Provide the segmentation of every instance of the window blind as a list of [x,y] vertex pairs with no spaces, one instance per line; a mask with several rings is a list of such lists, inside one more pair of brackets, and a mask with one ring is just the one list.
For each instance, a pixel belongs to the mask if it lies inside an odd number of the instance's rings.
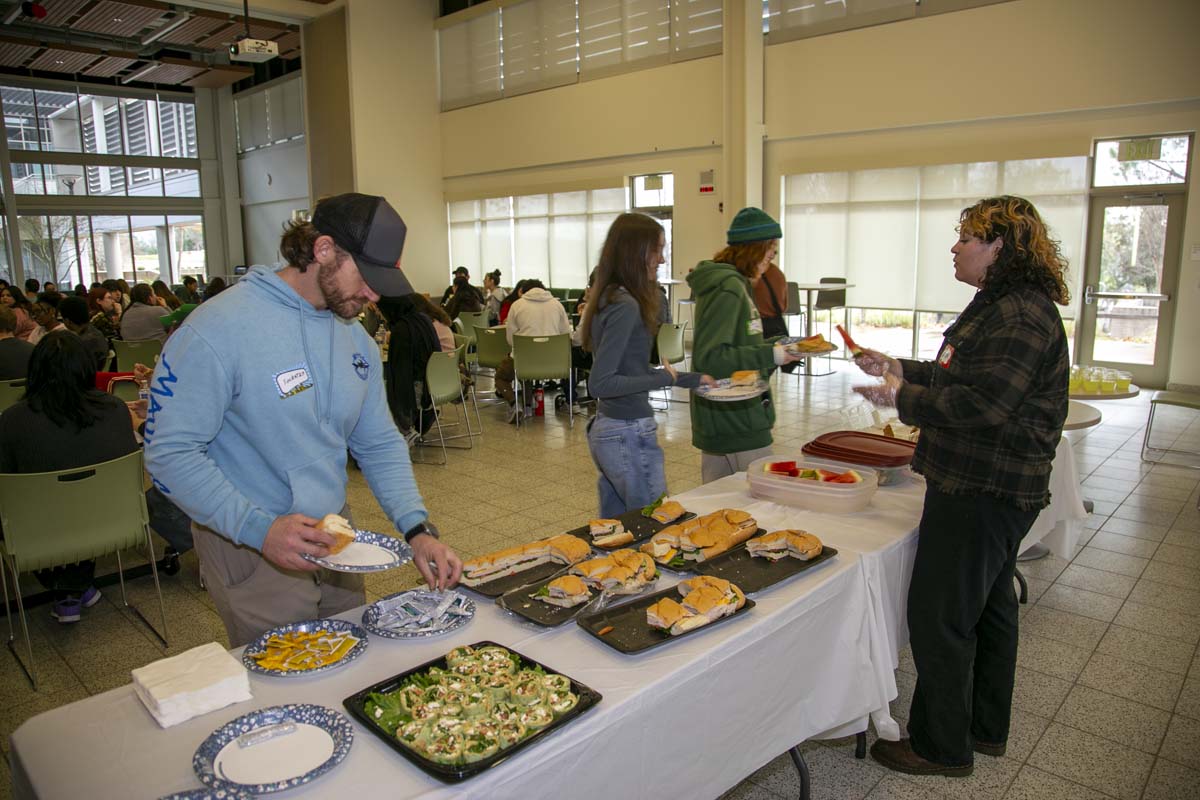
[[500,98],[502,88],[501,73],[500,10],[490,12],[439,30],[438,34],[441,101],[443,110]]
[[917,0],[768,0],[767,5],[769,37],[768,44],[802,37],[861,27],[915,17],[917,13]]
[[790,280],[817,283],[821,277],[843,277],[856,286],[847,290],[847,304],[853,307],[958,312],[969,302],[975,290],[954,280],[951,248],[957,239],[955,231],[961,211],[983,197],[1005,194],[1023,195],[1037,207],[1070,266],[1067,276],[1073,299],[1071,306],[1062,308],[1065,319],[1077,314],[1086,228],[1088,178],[1086,157],[1001,161],[797,175],[786,177],[784,207],[784,269]]
[[722,18],[723,6],[722,0],[671,0],[672,60],[682,60],[721,53],[722,44],[723,22]]
[[521,3],[502,7],[503,94],[508,96],[574,82],[577,76],[578,46],[576,7],[575,0],[527,0]]
[[608,74],[624,65],[635,63],[642,65],[665,62],[670,54],[670,10],[668,0],[579,0],[580,60],[580,77],[593,77],[598,74]]

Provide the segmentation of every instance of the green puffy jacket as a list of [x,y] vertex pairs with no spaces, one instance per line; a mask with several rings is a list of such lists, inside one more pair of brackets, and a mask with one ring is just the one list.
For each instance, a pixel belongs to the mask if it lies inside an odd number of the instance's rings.
[[[718,379],[730,377],[734,371],[756,369],[765,379],[775,365],[772,345],[764,340],[760,315],[752,299],[749,281],[733,265],[703,260],[687,278],[696,302],[694,312],[693,369]],[[725,454],[766,447],[772,444],[772,431],[775,415],[769,391],[761,397],[735,402],[716,402],[693,396],[690,405],[694,446],[706,452]]]

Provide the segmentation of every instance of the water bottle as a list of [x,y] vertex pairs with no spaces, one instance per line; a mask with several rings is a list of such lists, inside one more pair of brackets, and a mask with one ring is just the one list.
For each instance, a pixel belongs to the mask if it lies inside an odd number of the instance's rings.
[[148,406],[150,398],[150,393],[149,382],[145,380],[138,381],[138,398],[139,402],[144,401]]

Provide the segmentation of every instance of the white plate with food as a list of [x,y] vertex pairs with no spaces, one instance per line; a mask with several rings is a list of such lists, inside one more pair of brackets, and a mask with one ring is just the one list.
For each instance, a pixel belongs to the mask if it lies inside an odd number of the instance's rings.
[[818,333],[811,337],[804,338],[798,337],[784,337],[778,340],[778,343],[783,345],[790,355],[800,357],[819,356],[831,353],[838,349],[836,345],[824,339],[823,335]]
[[340,667],[358,658],[365,652],[368,642],[366,630],[348,621],[333,618],[308,620],[275,627],[265,632],[244,648],[241,662],[251,672],[278,677],[294,677],[311,675]]
[[757,397],[768,391],[769,387],[768,382],[762,379],[759,372],[755,370],[735,371],[731,377],[717,380],[713,386],[701,386],[694,390],[698,396],[708,400],[719,402],[735,402]]
[[354,573],[367,573],[392,569],[408,563],[412,558],[411,548],[402,538],[374,532],[355,529],[342,517],[328,514],[317,527],[333,536],[337,540],[326,557],[316,557],[306,554],[302,555],[305,559],[331,570]]

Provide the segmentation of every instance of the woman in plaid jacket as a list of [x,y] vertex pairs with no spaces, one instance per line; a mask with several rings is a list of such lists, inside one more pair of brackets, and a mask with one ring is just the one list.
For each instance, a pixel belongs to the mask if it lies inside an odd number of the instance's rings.
[[971,775],[974,753],[1003,756],[1008,736],[1018,639],[1018,607],[1012,580],[1020,544],[1041,509],[1048,505],[1051,464],[1067,414],[1069,361],[1067,340],[1057,305],[1068,303],[1063,257],[1034,206],[1022,197],[1004,196],[982,200],[961,213],[954,253],[955,278],[979,291],[947,331],[935,362],[901,361],[869,349],[855,360],[865,372],[885,378],[883,384],[855,389],[877,405],[896,406],[901,420],[922,430],[912,465],[928,481],[918,546],[908,597],[908,625],[918,676],[908,723],[909,740],[876,742],[871,754],[886,767],[909,774]]

